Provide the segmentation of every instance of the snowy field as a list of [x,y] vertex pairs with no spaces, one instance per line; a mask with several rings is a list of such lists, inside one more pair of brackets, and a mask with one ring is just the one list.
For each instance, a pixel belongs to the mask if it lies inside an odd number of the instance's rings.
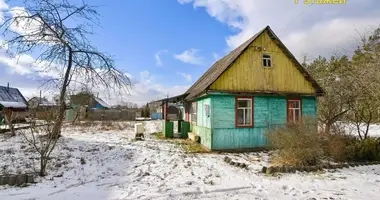
[[[252,153],[228,154],[231,158],[249,163],[248,169],[237,168],[229,165],[223,161],[224,154],[189,154],[185,152],[176,144],[163,140],[158,140],[149,134],[161,130],[161,121],[144,121],[146,132],[146,141],[134,141],[133,123],[121,123],[112,130],[106,130],[98,126],[88,127],[65,127],[62,132],[63,136],[59,139],[59,143],[52,156],[52,165],[47,167],[49,175],[43,178],[37,178],[38,183],[23,188],[4,186],[0,186],[0,200],[41,199],[52,199],[57,200],[64,199],[73,200],[86,199],[90,200],[148,199],[278,199],[380,199],[380,166],[365,166],[347,169],[341,169],[334,172],[284,174],[273,177],[258,173],[262,166],[267,164],[269,157],[268,153]],[[25,143],[20,136],[10,138],[5,135],[0,135],[0,173],[9,173],[34,171],[38,166],[38,156],[33,153],[31,147]],[[81,158],[85,159],[85,164],[80,163]]]

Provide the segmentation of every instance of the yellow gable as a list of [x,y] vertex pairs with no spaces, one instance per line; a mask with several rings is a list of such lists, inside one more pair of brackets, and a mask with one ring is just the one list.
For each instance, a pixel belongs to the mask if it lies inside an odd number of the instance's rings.
[[[266,31],[253,41],[251,45],[246,50],[210,87],[211,90],[234,91],[246,92],[281,93],[292,93],[315,94],[316,90],[309,81],[308,82],[296,67],[295,63],[289,58],[269,36],[267,29]],[[262,58],[263,54],[270,54],[272,61],[272,67],[263,67],[263,62]],[[263,49],[259,50],[255,47],[260,47]]]

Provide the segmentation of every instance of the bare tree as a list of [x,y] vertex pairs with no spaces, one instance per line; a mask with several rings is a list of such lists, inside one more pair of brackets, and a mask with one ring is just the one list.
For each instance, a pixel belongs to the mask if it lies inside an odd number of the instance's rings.
[[356,127],[358,135],[361,139],[366,139],[368,136],[370,124],[375,122],[378,114],[378,110],[380,107],[380,28],[377,28],[368,38],[361,34],[362,42],[362,46],[357,48],[351,62],[351,69],[347,77],[352,83],[349,91],[351,91],[357,94],[357,100],[352,103],[352,110],[348,115],[349,121]]
[[95,8],[83,2],[79,5],[71,3],[66,0],[24,0],[25,9],[17,8],[11,10],[4,15],[4,23],[0,26],[4,34],[9,38],[6,43],[8,47],[8,53],[13,56],[18,56],[28,54],[38,55],[33,66],[34,68],[44,72],[52,72],[53,76],[48,80],[48,84],[60,88],[58,103],[59,103],[59,109],[51,133],[55,137],[59,137],[66,107],[65,100],[69,86],[75,86],[75,83],[86,84],[101,85],[109,89],[121,88],[127,91],[130,85],[130,81],[126,74],[116,69],[114,62],[108,55],[97,50],[86,37],[92,33],[91,31],[94,25],[97,25],[98,14]]
[[337,121],[341,120],[350,109],[351,102],[353,102],[357,95],[350,90],[350,80],[346,78],[347,76],[346,74],[349,69],[349,59],[345,56],[340,57],[334,56],[329,60],[322,57],[315,59],[312,63],[308,64],[305,63],[306,67],[322,86],[325,91],[325,95],[318,99],[318,121],[322,123],[324,130],[322,131],[326,134],[329,134],[331,129]]

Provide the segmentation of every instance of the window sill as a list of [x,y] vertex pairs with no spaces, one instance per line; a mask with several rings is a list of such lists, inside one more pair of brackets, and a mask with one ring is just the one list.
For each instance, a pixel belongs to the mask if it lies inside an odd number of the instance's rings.
[[247,126],[240,125],[236,125],[235,128],[254,128],[254,126],[252,125],[245,125]]

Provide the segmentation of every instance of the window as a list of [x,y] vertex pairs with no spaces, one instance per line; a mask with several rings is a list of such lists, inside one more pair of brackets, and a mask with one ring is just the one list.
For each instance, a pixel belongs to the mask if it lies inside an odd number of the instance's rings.
[[263,54],[263,67],[272,67],[272,62],[271,55],[267,54]]
[[253,98],[251,97],[237,97],[236,100],[236,127],[253,127]]
[[288,122],[289,122],[293,123],[298,121],[301,120],[302,114],[302,107],[301,109],[302,104],[300,99],[288,99],[287,103],[288,111],[287,109],[288,117]]
[[210,115],[210,105],[206,104],[204,105],[205,115],[207,117],[211,116]]
[[190,113],[190,122],[195,122],[196,124],[197,120],[197,104],[198,103],[194,102],[191,104]]

